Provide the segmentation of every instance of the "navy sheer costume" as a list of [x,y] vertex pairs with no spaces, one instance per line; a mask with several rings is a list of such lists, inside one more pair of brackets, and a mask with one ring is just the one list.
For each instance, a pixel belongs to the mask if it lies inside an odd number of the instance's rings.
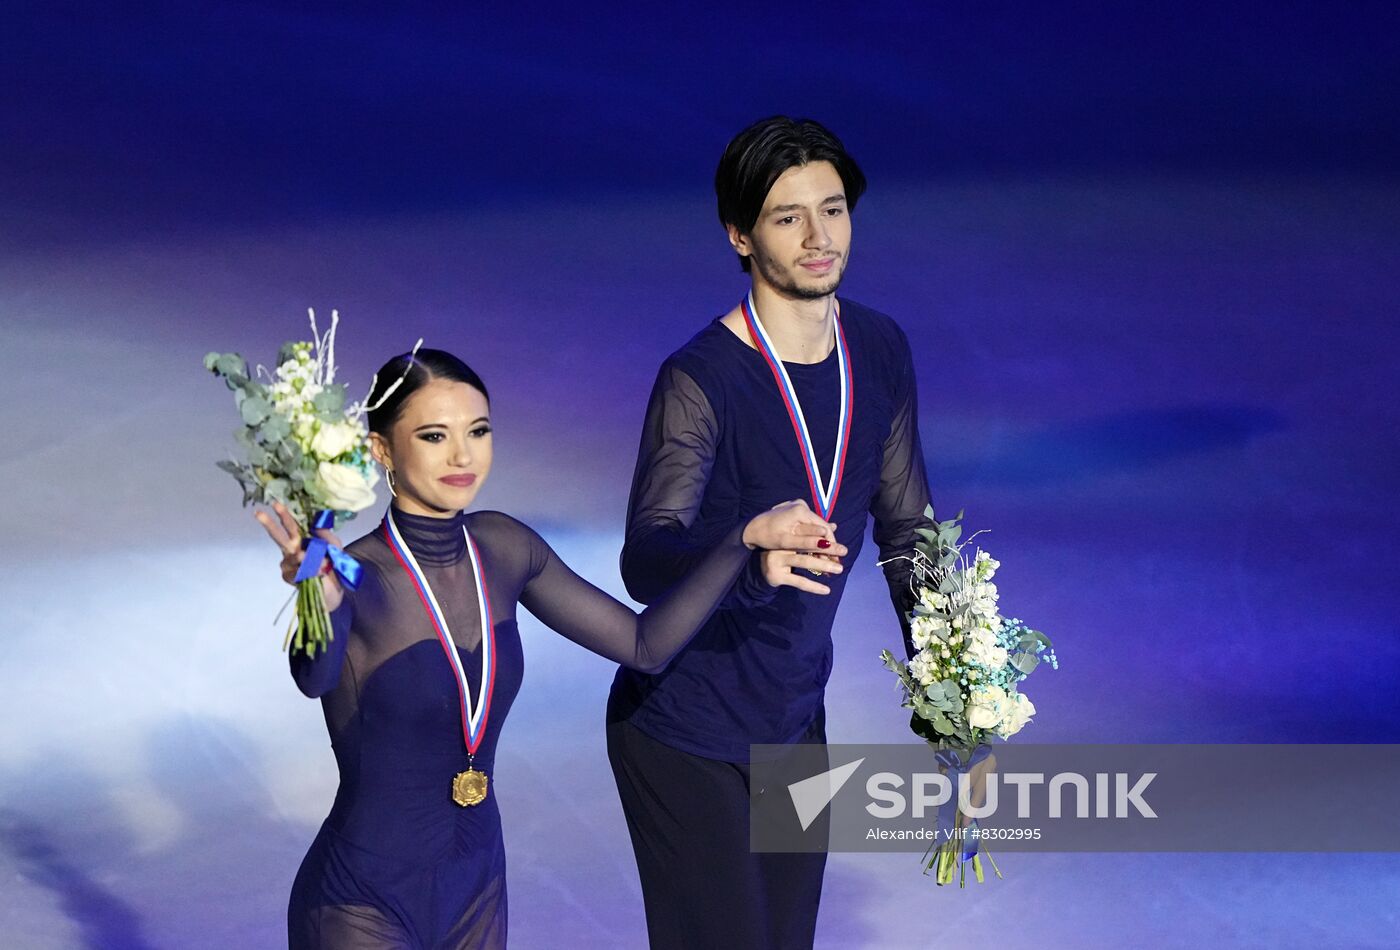
[[290,946],[356,950],[389,947],[497,948],[505,946],[507,929],[506,865],[496,796],[512,793],[494,777],[494,757],[500,733],[523,678],[523,654],[516,621],[517,603],[570,640],[631,668],[658,671],[705,621],[748,560],[736,525],[685,580],[640,616],[573,573],[532,529],[505,514],[484,511],[440,520],[395,512],[395,522],[434,591],[466,672],[474,704],[482,688],[482,632],[475,579],[461,526],[471,533],[485,574],[494,633],[495,677],[486,726],[473,766],[492,777],[486,801],[464,808],[451,799],[451,781],[467,765],[456,679],[408,574],[385,541],[384,525],[346,548],[366,567],[362,582],[332,615],[335,636],[328,650],[312,660],[294,655],[290,671],[303,693],[320,698],[341,780],[333,806],[296,877],[289,905]]
[[[889,630],[910,649],[905,613],[912,608],[909,567],[918,528],[927,526],[928,487],[918,428],[915,376],[907,338],[890,317],[843,299],[840,314],[850,352],[854,402],[847,461],[832,520],[838,541],[848,548],[845,573],[821,578],[833,591],[825,597],[765,583],[756,551],[716,613],[665,671],[657,675],[619,669],[609,702],[609,721],[628,721],[656,739],[689,753],[729,761],[748,761],[750,743],[789,743],[801,737],[819,716],[832,661],[832,624],[849,572],[860,553],[869,516],[885,574],[897,616]],[[716,319],[663,363],[648,405],[629,505],[621,572],[631,596],[644,603],[656,601],[681,582],[734,526],[779,502],[811,496],[796,436],[770,370],[760,353]],[[830,477],[841,390],[835,349],[816,364],[784,363],[804,412],[822,478]]]

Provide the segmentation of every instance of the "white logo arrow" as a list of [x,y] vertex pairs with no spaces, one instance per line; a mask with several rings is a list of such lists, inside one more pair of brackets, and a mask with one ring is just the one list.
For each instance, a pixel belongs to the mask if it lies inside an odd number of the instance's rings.
[[807,830],[812,823],[864,761],[862,758],[812,777],[790,784],[788,789],[803,830]]

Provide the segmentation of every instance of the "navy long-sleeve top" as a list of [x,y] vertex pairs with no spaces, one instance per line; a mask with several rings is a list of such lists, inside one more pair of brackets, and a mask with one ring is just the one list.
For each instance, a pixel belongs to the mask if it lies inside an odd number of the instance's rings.
[[[662,672],[650,674],[619,668],[609,703],[609,721],[627,720],[660,741],[687,752],[724,761],[748,761],[750,744],[796,742],[820,714],[833,651],[831,627],[850,569],[861,550],[868,514],[875,518],[874,538],[883,560],[913,553],[916,528],[927,526],[928,487],[918,433],[916,388],[908,340],[890,317],[843,299],[839,307],[853,374],[853,410],[847,462],[832,520],[838,541],[849,549],[846,573],[822,577],[832,594],[818,595],[765,583],[756,551],[715,614]],[[661,597],[735,526],[776,504],[799,497],[812,503],[800,449],[772,374],[760,353],[716,319],[662,364],[648,407],[631,493],[621,569],[629,594],[644,604]],[[830,478],[841,390],[835,348],[818,364],[784,363],[803,409],[822,478]],[[894,560],[883,567],[907,647],[905,614],[912,606],[908,560]]]
[[440,519],[395,511],[394,520],[442,609],[474,703],[481,703],[486,663],[479,595],[462,528],[467,527],[480,555],[492,625],[494,682],[483,736],[472,764],[493,777],[487,799],[475,807],[459,807],[450,796],[452,777],[469,765],[462,729],[457,680],[413,582],[380,528],[346,547],[364,568],[364,578],[331,615],[335,637],[313,660],[293,653],[290,671],[304,694],[319,697],[341,777],[335,803],[296,878],[289,907],[292,945],[380,946],[392,933],[395,945],[497,947],[505,946],[505,856],[497,798],[511,794],[493,776],[497,740],[523,678],[524,657],[516,620],[519,605],[571,640],[620,663],[644,670],[660,668],[706,619],[745,566],[748,553],[739,524],[721,538],[707,558],[640,616],[575,574],[532,529],[507,515],[487,510]]

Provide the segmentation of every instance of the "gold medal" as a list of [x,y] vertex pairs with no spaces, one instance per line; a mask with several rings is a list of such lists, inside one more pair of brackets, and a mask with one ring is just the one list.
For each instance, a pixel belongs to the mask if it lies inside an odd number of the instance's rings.
[[462,724],[463,741],[466,748],[468,769],[455,775],[452,784],[452,800],[461,807],[477,806],[487,798],[488,775],[473,768],[473,758],[486,734],[487,721],[495,680],[495,636],[486,579],[477,549],[464,523],[462,530],[476,583],[482,635],[482,678],[476,705],[472,703],[464,666],[432,588],[408,545],[404,542],[396,524],[392,505],[385,518],[384,535],[418,592],[426,613],[447,656],[457,682]]
[[460,806],[466,807],[476,805],[484,801],[487,795],[488,783],[488,776],[484,773],[470,767],[467,771],[458,773],[454,778],[452,788],[453,801]]

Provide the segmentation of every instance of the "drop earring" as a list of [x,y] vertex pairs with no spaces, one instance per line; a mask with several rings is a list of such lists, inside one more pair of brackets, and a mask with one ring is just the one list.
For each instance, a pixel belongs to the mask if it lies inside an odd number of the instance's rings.
[[394,483],[393,470],[386,466],[384,470],[386,482],[392,497],[397,497]]

